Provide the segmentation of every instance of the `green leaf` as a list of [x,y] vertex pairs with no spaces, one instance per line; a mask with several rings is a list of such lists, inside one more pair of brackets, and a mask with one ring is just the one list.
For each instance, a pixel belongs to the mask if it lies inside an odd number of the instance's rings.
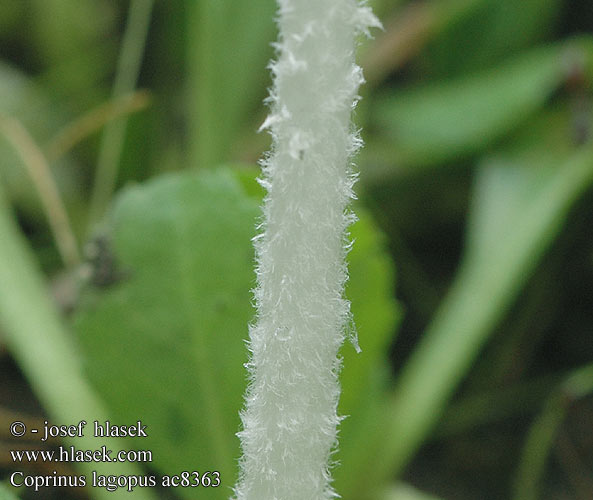
[[[253,175],[242,169],[240,176],[225,169],[166,176],[127,190],[119,197],[112,214],[109,233],[121,280],[107,288],[87,290],[75,320],[90,377],[112,409],[114,422],[132,423],[139,419],[148,425],[149,437],[135,446],[154,451],[153,466],[163,473],[177,473],[183,470],[220,470],[223,487],[199,492],[205,498],[227,498],[235,480],[239,443],[235,435],[239,427],[239,414],[244,395],[247,327],[253,316],[250,292],[254,282],[252,242],[262,193],[254,187]],[[340,411],[352,414],[344,440],[362,432],[361,415],[368,394],[385,394],[386,346],[392,335],[398,314],[393,297],[393,267],[385,251],[383,239],[367,214],[351,229],[356,242],[350,256],[351,282],[348,287],[363,352],[358,356],[351,345],[344,345],[345,367],[342,380],[344,397]]]
[[390,158],[398,167],[431,165],[463,158],[479,152],[512,131],[546,103],[549,97],[565,78],[567,64],[580,52],[579,46],[563,44],[534,50],[501,66],[465,78],[412,89],[382,97],[374,105],[374,115],[381,132],[380,141],[390,141],[394,157]]
[[571,206],[593,181],[593,148],[589,145],[577,151],[559,165],[542,169],[540,164],[500,159],[484,164],[478,174],[469,224],[467,249],[459,274],[420,343],[400,375],[392,398],[389,429],[380,439],[387,455],[382,472],[373,471],[379,475],[391,475],[401,470],[436,423],[447,401],[472,364],[489,335],[519,292],[549,245],[560,230]]
[[219,470],[223,487],[201,491],[203,498],[224,498],[234,483],[236,460],[239,454],[238,441],[234,435],[239,428],[239,415],[245,383],[243,364],[247,361],[244,341],[251,316],[250,289],[253,284],[253,254],[251,242],[259,203],[246,197],[229,171],[214,173],[164,176],[143,186],[129,188],[119,198],[111,217],[111,234],[113,250],[123,277],[120,283],[88,294],[75,323],[87,360],[88,374],[113,410],[114,419],[123,424],[141,421],[148,426],[149,437],[135,446],[154,451],[153,465],[163,473],[174,474],[185,470]]

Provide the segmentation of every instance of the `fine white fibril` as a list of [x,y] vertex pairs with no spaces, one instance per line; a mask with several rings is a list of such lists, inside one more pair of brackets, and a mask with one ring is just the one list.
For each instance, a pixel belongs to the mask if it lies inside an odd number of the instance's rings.
[[354,179],[351,169],[351,157],[361,143],[351,123],[351,113],[356,103],[358,87],[363,81],[361,70],[354,62],[355,40],[358,34],[379,23],[370,10],[356,0],[279,0],[279,28],[278,59],[272,66],[274,85],[270,95],[271,113],[262,127],[269,129],[273,138],[272,151],[263,163],[262,183],[267,190],[261,234],[255,240],[257,258],[256,319],[250,330],[250,383],[242,416],[243,429],[240,433],[243,451],[240,476],[235,492],[237,500],[320,500],[334,497],[329,469],[331,451],[335,447],[338,423],[337,406],[339,394],[338,373],[339,367],[338,350],[344,339],[346,326],[350,321],[350,303],[342,296],[346,279],[347,228],[354,218],[348,211]]

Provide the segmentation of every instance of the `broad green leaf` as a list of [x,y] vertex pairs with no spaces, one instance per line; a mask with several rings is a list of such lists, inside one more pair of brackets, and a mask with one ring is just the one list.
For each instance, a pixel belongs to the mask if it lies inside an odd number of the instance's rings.
[[[481,164],[473,197],[472,216],[469,221],[466,245],[466,255],[487,262],[489,252],[496,252],[501,240],[507,240],[506,232],[514,230],[511,222],[516,219],[516,214],[523,212],[527,203],[537,195],[538,189],[545,189],[551,176],[558,175],[558,166],[566,162],[574,153],[578,133],[575,129],[575,111],[564,102],[560,108],[546,110],[527,123],[502,150],[485,158]],[[593,118],[589,118],[587,127],[593,126]]]
[[[234,434],[239,428],[239,411],[245,384],[243,365],[247,361],[244,341],[251,316],[250,289],[253,284],[253,255],[251,241],[259,203],[245,196],[229,171],[224,172],[164,176],[145,185],[128,189],[120,197],[112,213],[110,237],[122,278],[118,284],[88,294],[75,323],[87,360],[88,374],[113,410],[114,419],[124,424],[142,420],[148,427],[149,438],[133,443],[139,448],[153,450],[153,466],[163,473],[174,474],[185,470],[220,471],[222,487],[199,492],[205,498],[226,498],[234,483],[235,462],[239,455],[238,442]],[[195,496],[194,490],[185,492],[190,499]]]
[[374,116],[379,129],[379,141],[391,140],[392,160],[399,167],[437,164],[447,161],[455,161],[483,150],[513,130],[544,105],[550,96],[565,78],[567,66],[579,52],[579,45],[564,44],[537,49],[505,64],[465,78],[402,91],[379,98],[374,104]]
[[[225,169],[167,176],[127,190],[119,197],[112,214],[109,234],[121,280],[105,288],[88,290],[74,321],[85,355],[89,376],[112,409],[114,421],[125,423],[142,419],[149,427],[149,438],[134,445],[154,452],[153,466],[162,473],[174,473],[183,470],[220,470],[223,488],[199,491],[204,498],[227,498],[235,480],[239,443],[235,435],[239,427],[239,414],[246,382],[245,373],[247,326],[253,316],[250,291],[254,284],[252,238],[262,197],[247,169],[238,176]],[[343,351],[346,362],[342,380],[344,391],[343,412],[360,412],[368,394],[385,390],[385,348],[393,333],[397,311],[393,298],[393,270],[385,251],[382,238],[368,216],[364,215],[351,231],[359,244],[350,254],[351,282],[348,288],[363,353],[356,356],[353,346],[345,345]],[[357,434],[356,415],[349,419],[348,436]],[[194,492],[179,492],[193,499]]]
[[193,148],[191,160],[193,166],[211,167],[232,158],[233,147],[240,136],[242,127],[246,125],[254,106],[264,97],[264,90],[269,79],[269,73],[265,68],[272,55],[271,42],[274,38],[275,26],[273,21],[276,4],[275,0],[261,0],[257,2],[237,2],[233,0],[190,0],[188,8],[188,62],[191,93],[190,100],[196,104],[190,109],[191,143]]

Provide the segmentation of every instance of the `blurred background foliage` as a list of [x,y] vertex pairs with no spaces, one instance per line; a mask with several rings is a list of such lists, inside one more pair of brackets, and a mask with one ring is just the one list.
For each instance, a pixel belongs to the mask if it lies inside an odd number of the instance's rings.
[[[344,415],[335,472],[337,491],[346,499],[422,500],[439,499],[585,500],[593,498],[593,191],[592,96],[593,64],[593,8],[588,0],[375,0],[370,2],[385,28],[360,45],[359,58],[367,79],[354,117],[367,144],[356,160],[360,176],[348,290],[363,354],[345,344],[341,411]],[[269,137],[256,133],[267,112],[262,102],[271,83],[266,67],[273,54],[275,1],[199,0],[1,0],[0,11],[0,459],[3,479],[14,469],[8,449],[39,447],[39,443],[12,439],[7,429],[11,421],[68,423],[81,413],[130,425],[139,419],[150,426],[150,440],[117,445],[153,450],[150,474],[177,473],[183,470],[221,470],[221,489],[136,491],[137,498],[228,498],[236,474],[238,414],[244,387],[245,337],[252,314],[253,256],[251,247],[262,191],[255,181],[257,161],[269,146]],[[101,489],[69,490],[49,488],[37,493],[0,489],[0,498],[103,498]],[[32,475],[52,472],[38,462],[25,468]],[[115,470],[117,474],[141,473],[141,466]],[[67,465],[59,473],[75,474]]]

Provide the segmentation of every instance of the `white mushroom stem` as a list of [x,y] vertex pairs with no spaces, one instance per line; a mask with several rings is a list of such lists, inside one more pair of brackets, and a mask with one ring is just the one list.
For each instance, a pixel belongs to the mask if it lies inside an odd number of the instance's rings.
[[339,392],[338,373],[340,366],[338,352],[350,322],[350,305],[343,295],[346,278],[347,228],[354,218],[346,207],[354,196],[351,157],[361,143],[350,121],[363,76],[354,59],[356,35],[379,23],[369,8],[353,0],[279,0],[279,28],[278,59],[272,66],[274,86],[270,96],[271,113],[262,127],[269,129],[273,138],[272,151],[264,162],[261,182],[267,190],[261,234],[255,240],[257,257],[256,320],[250,331],[250,384],[242,417],[243,429],[240,435],[243,450],[240,478],[235,490],[237,500],[322,500],[336,496],[331,486],[330,455],[336,444],[337,428],[340,418],[337,414]]

